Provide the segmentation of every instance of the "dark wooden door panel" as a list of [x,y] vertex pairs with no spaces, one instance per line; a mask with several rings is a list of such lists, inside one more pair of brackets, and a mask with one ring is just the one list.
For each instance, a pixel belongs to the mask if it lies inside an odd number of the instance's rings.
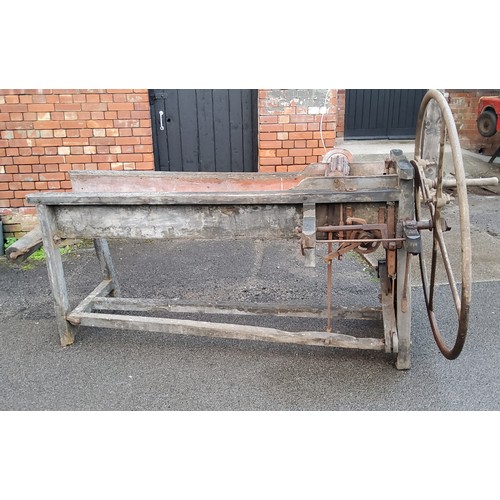
[[257,91],[250,89],[158,89],[150,91],[156,170],[185,171],[209,171],[232,172],[257,171]]
[[346,139],[397,139],[414,138],[416,122],[419,107],[426,90],[416,89],[348,89],[346,95],[345,128],[344,135]]

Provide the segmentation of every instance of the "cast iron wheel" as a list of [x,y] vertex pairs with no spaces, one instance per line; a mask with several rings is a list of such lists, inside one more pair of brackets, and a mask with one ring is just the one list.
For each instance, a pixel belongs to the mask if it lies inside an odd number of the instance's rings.
[[[471,296],[471,247],[469,213],[466,183],[460,145],[456,128],[450,108],[442,94],[435,90],[431,90],[424,96],[418,115],[415,146],[415,160],[413,164],[416,170],[415,199],[417,221],[422,221],[429,217],[432,224],[432,254],[429,274],[423,250],[419,256],[424,296],[431,328],[436,342],[443,355],[449,359],[456,359],[461,352],[466,338]],[[459,211],[459,228],[461,244],[460,264],[461,292],[458,290],[445,242],[443,233],[449,229],[441,216],[442,209],[447,202],[443,188],[443,170],[446,136],[450,143],[456,181],[456,191],[455,198]],[[436,273],[439,252],[440,253],[453,298],[458,322],[458,330],[454,344],[451,348],[446,343],[438,326],[434,308]],[[425,140],[425,127],[430,124],[423,122],[427,106],[432,101],[436,101],[441,114],[440,138],[435,180],[426,179],[425,174],[426,161],[422,159]],[[424,215],[422,205],[427,205],[429,212]],[[431,193],[432,184],[437,192]]]
[[477,127],[480,134],[484,137],[492,137],[496,132],[497,122],[497,118],[496,114],[493,110],[487,109],[482,112],[478,118],[477,123]]

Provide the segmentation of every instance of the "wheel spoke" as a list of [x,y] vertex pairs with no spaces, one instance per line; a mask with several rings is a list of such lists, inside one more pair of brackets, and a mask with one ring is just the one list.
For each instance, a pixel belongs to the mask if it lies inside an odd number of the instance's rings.
[[436,278],[437,250],[436,239],[434,236],[433,238],[431,264],[431,270],[429,290],[428,305],[427,303],[429,309],[432,310],[434,309],[433,304],[434,294],[435,276]]
[[453,297],[457,314],[460,317],[461,302],[458,291],[456,287],[456,283],[451,265],[451,264],[444,240],[442,231],[439,227],[434,229],[435,238],[433,239],[438,241],[441,254],[443,262],[446,272]]

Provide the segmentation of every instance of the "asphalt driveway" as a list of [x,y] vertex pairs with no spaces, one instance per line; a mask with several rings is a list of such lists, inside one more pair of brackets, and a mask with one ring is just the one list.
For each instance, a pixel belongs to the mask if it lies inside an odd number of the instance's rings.
[[[392,357],[384,353],[286,345],[101,329],[81,328],[74,345],[63,349],[59,346],[51,294],[44,262],[38,263],[30,270],[0,260],[0,410],[500,410],[499,383],[500,367],[499,314],[500,281],[484,281],[474,283],[469,337],[461,357],[451,362],[443,358],[436,348],[429,329],[420,287],[413,288],[412,370],[404,372],[395,370]],[[270,243],[235,241],[222,245],[216,242],[137,242],[113,241],[111,247],[124,296],[179,298],[204,301],[281,302],[312,304],[326,300],[324,268],[304,269],[296,240]],[[369,267],[360,259],[348,258],[336,267],[334,282],[338,285],[334,305],[377,306],[378,283]],[[73,305],[93,289],[100,278],[92,249],[83,247],[63,257]],[[260,324],[291,329],[323,328],[321,321],[316,325],[296,319],[255,320]],[[337,325],[357,332],[366,327],[359,322]],[[381,325],[375,322],[368,327],[369,336],[380,336]]]

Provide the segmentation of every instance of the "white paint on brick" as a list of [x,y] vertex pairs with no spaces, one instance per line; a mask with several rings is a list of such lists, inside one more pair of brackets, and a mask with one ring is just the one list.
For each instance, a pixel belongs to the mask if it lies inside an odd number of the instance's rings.
[[320,108],[318,107],[308,107],[308,114],[319,114],[320,110]]
[[71,151],[70,152],[70,147],[58,147],[58,154],[61,155],[69,155]]
[[37,120],[42,121],[49,121],[51,118],[50,113],[37,113]]
[[96,137],[105,137],[106,129],[93,129],[93,135]]

